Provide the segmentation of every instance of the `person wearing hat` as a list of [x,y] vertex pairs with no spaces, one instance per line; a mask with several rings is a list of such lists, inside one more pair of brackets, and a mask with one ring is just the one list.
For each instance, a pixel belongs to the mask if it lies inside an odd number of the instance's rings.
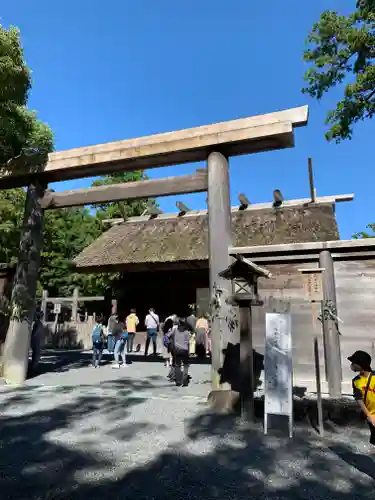
[[368,422],[370,429],[370,443],[375,445],[375,372],[372,371],[371,364],[371,357],[366,351],[357,351],[347,359],[351,362],[351,370],[359,374],[352,380],[353,388],[353,394]]

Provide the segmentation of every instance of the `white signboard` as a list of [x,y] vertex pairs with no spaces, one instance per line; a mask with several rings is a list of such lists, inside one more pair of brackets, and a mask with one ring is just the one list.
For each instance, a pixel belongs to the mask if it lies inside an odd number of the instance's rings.
[[54,306],[54,314],[60,314],[61,312],[61,304],[59,303],[55,303]]
[[290,424],[290,435],[292,432],[293,401],[292,388],[293,381],[292,374],[292,348],[291,325],[291,314],[266,313],[266,338],[264,368],[265,406],[265,433],[267,433],[267,414],[288,416]]

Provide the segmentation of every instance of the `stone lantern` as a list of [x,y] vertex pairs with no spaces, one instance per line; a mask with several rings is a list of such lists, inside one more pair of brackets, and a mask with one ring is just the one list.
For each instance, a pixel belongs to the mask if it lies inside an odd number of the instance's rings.
[[233,285],[233,294],[231,298],[232,304],[239,306],[240,328],[240,357],[239,361],[241,386],[241,412],[243,417],[254,420],[254,393],[255,387],[253,359],[252,324],[251,307],[264,305],[258,294],[258,278],[271,278],[271,273],[267,270],[259,266],[240,255],[236,255],[232,264],[226,269],[219,273],[220,277],[232,281]]

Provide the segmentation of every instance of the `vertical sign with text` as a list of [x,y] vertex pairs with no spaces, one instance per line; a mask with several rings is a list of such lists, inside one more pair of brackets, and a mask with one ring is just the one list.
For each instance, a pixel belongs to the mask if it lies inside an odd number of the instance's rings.
[[290,420],[290,429],[292,429],[293,403],[292,387],[293,383],[292,368],[292,347],[291,324],[291,313],[266,313],[266,320],[265,373],[264,377],[265,391],[265,432],[267,432],[267,414],[288,416]]

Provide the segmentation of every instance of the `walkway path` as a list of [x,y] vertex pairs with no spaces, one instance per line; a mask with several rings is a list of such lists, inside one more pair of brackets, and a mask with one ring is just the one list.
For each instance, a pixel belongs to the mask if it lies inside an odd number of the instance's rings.
[[369,456],[366,432],[355,429],[340,429],[339,433],[333,434],[323,443],[306,427],[297,428],[295,438],[291,443],[287,438],[274,436],[265,438],[258,427],[242,427],[231,418],[212,416],[206,406],[205,401],[209,386],[209,366],[192,366],[193,383],[187,388],[175,388],[165,379],[166,369],[162,364],[138,361],[124,369],[116,370],[107,365],[95,370],[85,365],[87,360],[74,354],[69,361],[60,362],[60,372],[46,373],[28,381],[24,387],[17,389],[1,388],[0,455],[1,499],[62,499],[71,500],[154,499],[158,500],[217,499],[333,499],[348,500],[372,498],[375,486],[375,464]]

